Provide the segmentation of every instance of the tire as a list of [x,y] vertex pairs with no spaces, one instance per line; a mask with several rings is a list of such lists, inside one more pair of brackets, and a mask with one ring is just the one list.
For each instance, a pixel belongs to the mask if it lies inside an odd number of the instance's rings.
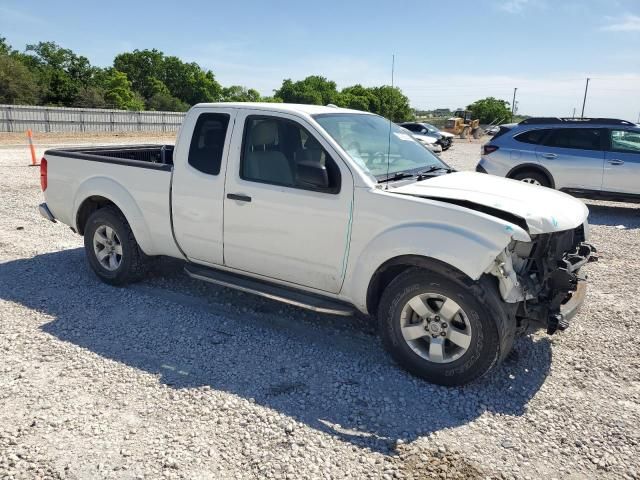
[[551,187],[551,183],[545,174],[535,170],[527,169],[529,170],[522,170],[511,176],[512,179],[521,181],[527,183],[538,185],[546,187]]
[[[432,383],[447,386],[457,386],[466,384],[480,378],[507,356],[513,344],[516,328],[515,319],[510,320],[497,291],[496,285],[487,278],[474,282],[452,269],[436,269],[412,268],[399,275],[387,286],[381,298],[378,311],[379,330],[385,347],[397,363],[413,374]],[[425,327],[424,336],[410,342],[406,340],[402,323],[407,317],[404,313],[409,305],[419,295],[434,296],[423,301],[434,313],[444,312],[443,303],[438,306],[438,296],[451,300],[461,308],[459,312],[443,323],[450,323],[446,335],[440,331],[437,337],[431,329],[433,322],[423,321],[418,327]],[[441,362],[435,356],[433,361],[424,357],[424,349],[431,355],[431,342],[444,342],[442,361],[449,351],[450,360]],[[465,333],[468,344],[466,350],[448,339],[453,330]],[[454,336],[457,343],[462,343],[459,338]],[[423,334],[418,328],[417,335]]]
[[[116,286],[120,286],[137,281],[143,277],[146,265],[146,256],[140,249],[132,231],[126,219],[119,210],[113,207],[105,207],[92,213],[88,219],[84,231],[84,242],[87,259],[92,270],[105,283]],[[101,259],[97,255],[104,250],[99,247],[111,249],[111,253]],[[104,242],[103,237],[107,237],[111,245],[107,246],[99,242]],[[100,230],[98,236],[102,240],[96,240],[96,234]],[[112,264],[110,260],[112,256],[116,259]],[[113,231],[113,235],[108,234]]]

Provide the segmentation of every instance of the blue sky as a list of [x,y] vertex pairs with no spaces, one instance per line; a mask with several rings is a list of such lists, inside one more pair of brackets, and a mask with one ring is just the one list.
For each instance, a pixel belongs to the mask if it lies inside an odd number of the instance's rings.
[[141,2],[114,0],[99,2],[0,0],[0,32],[16,49],[41,40],[52,40],[89,58],[93,64],[108,66],[117,52],[154,47],[211,69],[223,85],[241,84],[269,94],[286,78],[300,79],[311,74],[321,74],[336,81],[340,87],[356,83],[375,85],[390,83],[391,54],[396,54],[396,82],[410,98],[413,106],[420,108],[459,107],[490,94],[511,101],[514,86],[518,88],[519,112],[534,115],[570,115],[575,107],[580,112],[586,76],[591,78],[585,115],[620,117],[636,121],[640,113],[640,0],[566,0],[402,1],[350,0],[296,1],[165,1]]

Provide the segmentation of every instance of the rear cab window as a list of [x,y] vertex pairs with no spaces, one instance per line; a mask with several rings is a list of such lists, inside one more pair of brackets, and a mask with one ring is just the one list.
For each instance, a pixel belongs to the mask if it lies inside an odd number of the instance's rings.
[[202,113],[197,119],[190,145],[188,159],[188,164],[197,170],[206,174],[213,175],[218,175],[220,172],[221,163],[230,116],[222,113]]

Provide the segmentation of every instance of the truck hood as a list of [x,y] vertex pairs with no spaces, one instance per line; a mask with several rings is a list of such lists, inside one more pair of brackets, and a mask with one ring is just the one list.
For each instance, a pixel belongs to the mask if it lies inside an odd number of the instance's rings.
[[481,173],[469,172],[456,172],[431,178],[389,190],[390,192],[443,201],[490,214],[521,225],[525,223],[530,234],[540,234],[573,229],[584,223],[588,215],[588,209],[582,201],[561,192],[549,188],[528,184],[518,181]]

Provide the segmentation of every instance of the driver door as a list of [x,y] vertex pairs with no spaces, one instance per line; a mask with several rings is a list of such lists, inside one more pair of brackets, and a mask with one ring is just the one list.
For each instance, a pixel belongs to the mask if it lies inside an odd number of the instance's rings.
[[[353,181],[350,171],[325,140],[303,119],[284,113],[246,110],[237,114],[236,125],[244,125],[244,135],[234,136],[226,179],[224,213],[224,262],[228,267],[273,279],[333,293],[338,293],[342,285],[347,259],[353,203]],[[325,165],[329,174],[329,188],[314,188],[300,184],[297,177],[298,165],[302,162],[319,162]]]

